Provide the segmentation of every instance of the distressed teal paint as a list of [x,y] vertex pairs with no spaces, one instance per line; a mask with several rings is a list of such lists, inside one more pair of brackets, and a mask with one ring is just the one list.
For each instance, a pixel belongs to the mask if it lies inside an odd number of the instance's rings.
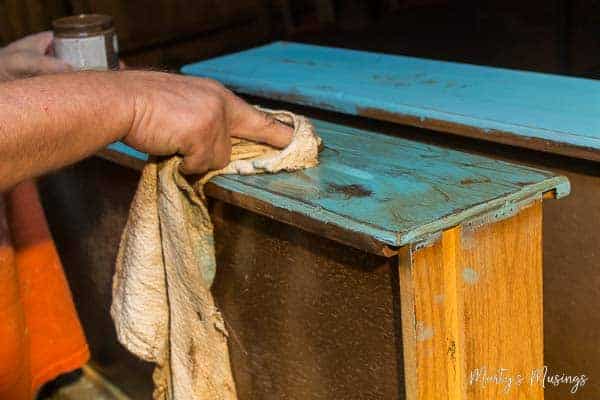
[[365,52],[285,42],[278,42],[269,45],[185,66],[181,71],[186,74],[210,77],[219,80],[236,91],[356,115],[365,109],[374,109],[424,120],[439,120],[475,128],[483,132],[499,131],[587,149],[600,150],[600,81],[589,80],[536,73]]
[[148,159],[148,155],[122,143],[123,142],[115,142],[106,147],[111,150],[120,152],[129,156],[140,159],[145,161]]
[[[567,195],[569,188],[568,180],[548,172],[390,136],[314,120],[315,125],[325,144],[318,167],[291,173],[267,174],[248,176],[224,176],[215,178],[213,182],[222,188],[247,195],[291,212],[304,214],[325,224],[332,224],[354,232],[365,234],[392,246],[399,246],[420,240],[447,228],[488,212],[510,208],[526,199],[539,198],[543,192],[557,188],[557,196]],[[140,159],[140,152],[131,152],[121,145],[115,149]]]

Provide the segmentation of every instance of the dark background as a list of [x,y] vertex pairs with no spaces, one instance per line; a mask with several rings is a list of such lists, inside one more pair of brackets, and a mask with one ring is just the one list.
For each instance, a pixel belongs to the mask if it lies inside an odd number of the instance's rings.
[[50,28],[53,18],[83,12],[95,12],[113,15],[120,40],[122,56],[129,65],[176,69],[185,63],[281,39],[301,41],[440,59],[590,77],[600,77],[600,1],[589,0],[571,1],[465,1],[455,2],[435,0],[237,0],[28,0],[2,0],[0,4],[0,43],[6,43],[30,33]]

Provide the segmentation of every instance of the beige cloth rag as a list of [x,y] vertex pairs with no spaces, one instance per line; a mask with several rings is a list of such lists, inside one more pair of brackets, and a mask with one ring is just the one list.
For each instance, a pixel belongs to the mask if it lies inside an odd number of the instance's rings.
[[214,303],[210,290],[215,273],[215,260],[212,223],[205,205],[203,185],[214,176],[221,174],[250,174],[266,172],[291,171],[314,166],[318,164],[318,151],[321,141],[306,118],[283,111],[262,110],[294,128],[293,141],[283,150],[242,140],[232,140],[232,162],[224,169],[207,173],[192,186],[179,172],[181,157],[174,157],[162,162],[150,162],[145,166],[120,243],[113,283],[113,300],[111,311],[119,340],[127,349],[142,359],[157,364],[153,376],[155,386],[154,400],[188,400],[237,399],[235,383],[231,372],[226,331],[223,320]]

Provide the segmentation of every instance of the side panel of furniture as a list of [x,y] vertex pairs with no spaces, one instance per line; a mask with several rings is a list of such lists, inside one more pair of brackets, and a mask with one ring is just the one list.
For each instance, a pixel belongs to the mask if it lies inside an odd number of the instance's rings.
[[569,170],[564,160],[557,159],[550,165],[544,165],[545,169],[551,167],[554,172],[566,175],[572,184],[572,193],[562,200],[545,202],[543,211],[544,315],[544,338],[545,362],[549,369],[550,374],[564,373],[573,376],[580,376],[584,373],[588,378],[586,384],[578,389],[575,394],[571,393],[572,385],[547,386],[546,395],[548,400],[578,399],[582,400],[600,398],[600,314],[598,310],[600,298],[600,164],[587,164],[588,169],[573,169]]
[[211,208],[215,229],[218,271],[213,291],[230,333],[229,343],[239,398],[266,399],[404,399],[399,301],[396,259],[372,255],[216,200]]
[[409,399],[491,399],[495,398],[518,399],[542,399],[543,338],[542,313],[541,202],[537,201],[512,217],[495,223],[465,225],[445,231],[438,240],[429,245],[414,246],[400,253],[400,279],[405,355],[406,384]]

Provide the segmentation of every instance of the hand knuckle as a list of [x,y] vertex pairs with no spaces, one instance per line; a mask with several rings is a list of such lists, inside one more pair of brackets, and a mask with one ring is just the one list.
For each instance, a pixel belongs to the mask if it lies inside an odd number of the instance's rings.
[[222,83],[218,81],[211,78],[202,78],[203,82],[208,88],[219,91],[223,91],[225,88]]
[[199,122],[199,128],[205,135],[215,136],[219,126],[219,120],[216,115],[212,114],[203,115]]
[[219,113],[223,112],[225,105],[225,101],[223,97],[218,95],[212,95],[214,96],[209,96],[207,99],[208,104],[212,107],[214,111],[221,112]]

